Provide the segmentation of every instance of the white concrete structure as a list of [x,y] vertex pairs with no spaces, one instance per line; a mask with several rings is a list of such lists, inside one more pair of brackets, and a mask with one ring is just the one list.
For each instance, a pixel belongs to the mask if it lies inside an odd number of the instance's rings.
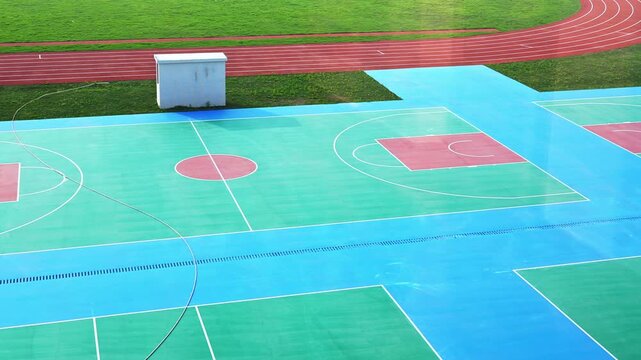
[[225,70],[227,58],[224,53],[190,53],[188,54],[154,54],[156,64],[157,102],[160,108],[165,109],[178,106],[195,107],[224,106],[226,102],[225,91]]

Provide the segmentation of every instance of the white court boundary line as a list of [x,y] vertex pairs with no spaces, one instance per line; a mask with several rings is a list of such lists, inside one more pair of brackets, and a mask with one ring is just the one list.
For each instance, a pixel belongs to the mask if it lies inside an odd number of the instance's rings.
[[543,106],[550,107],[558,107],[571,106],[585,105],[612,106],[622,106],[637,107],[641,107],[641,104],[616,103],[596,102],[577,102],[579,103],[575,103],[553,104],[548,104]]
[[[335,115],[343,115],[367,113],[396,111],[401,112],[405,111],[410,112],[418,110],[446,110],[445,106],[437,106],[433,107],[404,108],[390,109],[368,110],[346,111],[320,113],[298,114],[276,114],[269,116],[239,117],[235,117],[216,119],[194,119],[186,118],[181,120],[169,121],[146,122],[126,124],[112,124],[90,125],[62,127],[55,127],[39,129],[31,129],[17,130],[18,133],[25,132],[48,131],[53,131],[73,129],[83,129],[104,128],[128,126],[160,125],[171,124],[195,123],[244,120],[281,118],[304,117]],[[138,115],[116,115],[111,117],[129,117]],[[0,130],[0,134],[13,132],[10,130]],[[25,120],[35,122],[52,121],[50,120]],[[163,113],[149,114],[154,115],[162,116]],[[94,118],[102,118],[99,116],[94,117],[89,117],[89,119]]]
[[191,125],[204,148],[212,163],[216,171],[220,177],[222,182],[225,186],[240,213],[245,223],[251,232],[253,229],[246,216],[243,210],[239,204],[227,181],[220,170],[214,158],[206,144],[202,138],[198,130],[193,122],[190,122]]
[[[387,295],[406,318],[413,328],[437,356],[438,358],[442,360],[439,354],[425,336],[384,285],[380,284],[374,285],[369,285],[343,288],[315,291],[290,294],[226,301],[195,305],[191,305],[187,308],[194,308],[197,314],[199,321],[208,343],[212,359],[215,360],[214,353],[199,310],[200,307],[205,307],[250,302],[313,295],[376,288],[381,288]],[[0,327],[0,331],[14,329],[40,326],[67,323],[81,321],[92,320],[94,325],[94,330],[96,345],[98,348],[97,325],[97,320],[99,319],[142,314],[146,314],[181,309],[184,307],[171,307],[169,308],[137,311],[106,315],[55,321],[3,327]]]
[[539,290],[527,280],[520,274],[519,274],[517,270],[513,270],[514,275],[515,274],[524,282],[544,299],[551,305],[560,313],[597,345],[611,357],[614,359],[618,359],[601,344],[576,322],[553,302]]
[[389,297],[409,322],[417,333],[420,335],[423,340],[440,360],[443,359],[433,346],[419,329],[414,322],[400,305],[394,297],[384,285],[381,285],[382,289],[386,292]]
[[[262,232],[281,231],[338,225],[357,224],[362,223],[408,219],[423,217],[429,217],[449,215],[456,215],[472,213],[479,213],[505,210],[559,205],[580,203],[590,201],[586,199],[570,201],[525,205],[469,210],[441,213],[432,213],[373,219],[355,220],[340,222],[336,222],[295,226],[259,229],[255,229],[251,231],[246,230],[183,236],[186,239],[190,239],[225,236],[250,233],[251,232],[258,233]],[[87,249],[116,246],[122,246],[169,241],[175,241],[180,239],[174,237],[164,238],[141,240],[136,240],[113,243],[88,245],[29,251],[0,253],[0,257],[52,252],[83,249]]]
[[599,259],[583,261],[564,263],[549,265],[521,268],[515,269],[512,271],[520,271],[537,270],[541,269],[561,267],[588,264],[615,261],[632,259],[641,258],[641,255],[633,255],[631,256],[619,257]]
[[[641,94],[637,94],[633,95],[624,95],[606,96],[588,97],[578,98],[558,99],[542,100],[538,100],[532,102],[537,103],[557,102],[576,101],[588,100],[613,99],[620,98],[641,97]],[[548,104],[543,104],[544,106]]]
[[[633,155],[638,157],[637,154],[623,147],[604,137],[599,135],[592,131],[586,128],[585,126],[593,126],[606,125],[621,124],[619,123],[609,123],[589,125],[581,125],[575,122],[553,110],[545,106],[547,105],[542,105],[535,101],[533,104],[558,117],[578,127],[601,140],[603,140]],[[575,106],[581,105],[587,103],[576,103]],[[572,99],[567,99],[563,101],[572,101]]]
[[96,355],[97,360],[99,360],[101,359],[100,352],[99,339],[98,335],[97,322],[95,317],[93,317],[92,320],[93,324],[94,338],[95,343]]
[[207,344],[212,360],[216,360],[214,353],[208,333],[205,326],[201,315],[198,306],[194,306],[197,316]]

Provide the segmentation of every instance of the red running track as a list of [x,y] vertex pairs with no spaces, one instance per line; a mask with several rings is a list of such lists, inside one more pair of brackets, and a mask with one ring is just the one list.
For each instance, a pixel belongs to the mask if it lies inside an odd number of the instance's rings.
[[158,53],[223,51],[228,55],[228,76],[364,70],[437,66],[500,63],[561,57],[615,49],[641,43],[641,0],[582,0],[582,9],[568,19],[534,28],[510,32],[461,38],[328,44],[289,45],[147,50],[36,53],[0,55],[0,85],[155,79],[155,69],[153,54]]

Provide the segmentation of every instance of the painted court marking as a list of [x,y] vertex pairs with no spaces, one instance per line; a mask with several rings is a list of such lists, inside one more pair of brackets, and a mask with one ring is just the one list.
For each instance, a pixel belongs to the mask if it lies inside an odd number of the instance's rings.
[[[381,288],[386,294],[413,328],[438,358],[442,360],[440,355],[414,322],[397,301],[387,288],[380,283],[375,285],[370,285],[342,288],[280,295],[264,297],[210,303],[202,304],[192,304],[187,308],[194,308],[196,312],[202,330],[206,339],[212,360],[216,360],[210,338],[206,330],[199,308],[205,307],[258,301],[323,294],[374,288]],[[74,322],[79,321],[91,320],[93,324],[93,328],[94,338],[97,355],[97,359],[100,360],[99,341],[98,335],[97,320],[105,318],[154,313],[179,309],[183,309],[183,307],[172,307],[168,308],[137,311],[106,315],[54,321],[12,326],[0,327],[0,331],[21,328],[33,327]]]
[[630,123],[617,123],[598,125],[588,125],[584,127],[592,132],[613,143],[633,153],[641,153],[641,122],[634,122]]
[[396,306],[406,318],[412,326],[421,337],[423,340],[430,348],[438,358],[438,359],[442,360],[442,357],[440,355],[429,341],[425,336],[419,329],[413,321],[392,295],[386,287],[382,285],[380,285],[394,303]]
[[[385,286],[381,284],[371,285],[334,289],[297,293],[247,299],[235,300],[194,305],[191,305],[187,308],[194,308],[209,349],[212,360],[216,360],[211,341],[203,321],[199,308],[202,307],[259,301],[276,299],[294,297],[306,296],[355,290],[375,288],[381,288],[387,295],[417,333],[439,359],[443,360],[437,351]],[[169,308],[137,311],[105,315],[55,321],[12,326],[1,327],[0,331],[21,328],[33,327],[74,322],[78,321],[91,320],[93,324],[93,328],[94,338],[97,356],[97,360],[100,360],[99,341],[97,323],[98,319],[160,312],[181,309],[184,307],[171,307]]]
[[[351,125],[347,127],[337,134],[333,141],[333,147],[334,153],[340,161],[344,163],[345,165],[362,174],[376,180],[403,188],[432,194],[449,196],[467,198],[500,200],[508,200],[547,197],[562,195],[577,194],[587,200],[584,196],[536,165],[526,160],[527,163],[530,164],[557,181],[572,191],[572,192],[516,196],[486,196],[445,192],[420,188],[399,183],[387,180],[359,169],[355,167],[348,162],[341,156],[337,146],[339,140],[344,133],[360,125],[370,122],[383,119],[406,115],[412,115],[438,113],[449,113],[476,129],[480,134],[482,131],[458,115],[445,108],[441,111],[431,111],[386,115],[367,119]],[[501,144],[503,146],[520,157],[516,152]],[[494,141],[499,142],[490,137]]]
[[84,174],[81,168],[71,159],[55,151],[34,145],[14,143],[15,142],[0,141],[2,143],[13,145],[23,146],[48,152],[58,156],[65,159],[75,167],[79,174],[78,185],[72,195],[55,208],[44,214],[35,218],[24,223],[5,230],[0,229],[0,235],[3,235],[19,229],[32,224],[38,221],[51,215],[59,210],[65,206],[76,197],[82,188],[84,184]]
[[563,311],[540,291],[535,287],[521,275],[518,273],[522,271],[537,270],[551,268],[572,266],[615,261],[632,259],[641,258],[641,255],[634,255],[630,256],[610,258],[590,260],[574,262],[556,264],[522,268],[512,270],[517,276],[548,302],[558,311],[578,328],[600,347],[609,355],[616,360],[616,357],[612,354],[568,315]]
[[[341,115],[363,113],[383,113],[398,112],[393,114],[365,120],[361,123],[395,116],[416,114],[418,110],[425,110],[417,114],[430,113],[450,113],[469,124],[469,123],[456,114],[444,107],[430,107],[426,108],[411,108],[325,113],[293,115],[284,115],[206,120],[161,122],[157,122],[130,124],[119,124],[88,126],[68,127],[45,129],[22,130],[26,131],[50,131],[55,130],[128,126],[143,125],[159,125],[189,122],[194,129],[194,123],[201,122],[236,120],[263,118],[275,118],[305,116],[324,116],[328,114]],[[552,204],[533,204],[482,209],[467,210],[439,213],[421,214],[380,218],[342,221],[294,226],[254,229],[248,226],[249,231],[277,231],[315,227],[363,223],[375,221],[387,221],[401,219],[407,219],[431,216],[451,215],[533,207],[567,204],[588,201],[588,199],[544,170],[534,164],[530,163],[537,168],[560,183],[572,190],[583,199],[577,200],[556,202]],[[101,248],[107,246],[122,246],[153,242],[174,241],[175,237],[149,239],[111,243],[76,246],[48,249],[23,251],[3,253],[0,257],[23,254],[42,253],[75,249]],[[341,161],[358,172],[381,181],[423,192],[433,192],[428,190],[409,187],[372,176],[359,170],[346,163],[344,159],[337,153],[336,140],[341,136],[340,132],[334,140],[334,152]],[[246,233],[246,230],[199,234],[184,238],[198,238],[212,236],[221,236]],[[572,192],[526,196],[524,197],[539,197],[572,194]],[[2,235],[39,220],[41,218],[0,233]],[[74,195],[64,204],[42,217],[47,216],[58,210],[78,194],[80,186]],[[479,198],[475,196],[442,193],[446,195]],[[72,160],[65,158],[71,161],[81,174],[81,181],[83,181],[82,171]],[[196,129],[195,130],[202,143],[203,141]],[[360,124],[351,125],[350,128]],[[341,133],[350,129],[346,128]],[[503,198],[499,199],[514,199],[512,198]],[[243,214],[242,209],[238,209]]]
[[230,187],[227,181],[222,174],[220,169],[217,164],[214,158],[206,144],[202,138],[194,123],[190,122],[191,125],[204,148],[219,177],[222,181],[230,195],[241,215],[244,221],[248,227],[251,232],[253,229]]
[[380,144],[376,143],[370,143],[368,144],[360,145],[352,151],[352,156],[357,160],[363,163],[370,165],[379,167],[396,168],[400,168],[405,167],[402,165],[391,165],[374,163],[363,159],[357,155],[358,151],[364,148],[373,146],[377,146]]
[[0,164],[0,203],[19,202],[20,175],[21,171],[21,163],[9,163],[7,164]]
[[[490,165],[527,162],[522,158],[483,133],[469,133],[467,134],[453,134],[380,139],[377,140],[380,144],[409,169],[413,171],[444,168],[467,167],[483,165]],[[453,149],[456,144],[457,150]]]
[[585,102],[571,102],[571,101],[603,99],[624,98],[634,98],[641,97],[641,95],[629,95],[627,96],[619,96],[576,99],[548,100],[553,102],[570,101],[570,103],[554,104],[547,104],[546,101],[535,101],[534,104],[555,115],[577,126],[588,130],[603,139],[625,150],[634,154],[641,153],[641,148],[639,138],[635,136],[626,136],[627,134],[620,134],[621,131],[611,131],[610,128],[617,130],[618,127],[624,127],[623,131],[628,126],[633,126],[632,132],[635,133],[641,128],[637,129],[636,125],[626,125],[629,124],[641,124],[636,122],[608,123],[585,125],[581,125],[575,122],[553,110],[549,107],[561,107],[572,106],[595,105],[641,107],[639,104],[604,102],[595,102],[591,101]]
[[[242,178],[251,175],[257,170],[258,166],[253,160],[243,157],[235,155],[221,154],[215,154],[210,156],[206,155],[196,156],[185,159],[176,164],[175,171],[182,176],[190,179],[212,181],[230,180]],[[212,159],[218,165],[220,173],[212,166]]]
[[201,316],[198,306],[194,306],[200,325],[206,340],[207,345],[211,356],[212,360],[216,360],[214,353],[209,336]]
[[22,169],[25,170],[29,169],[49,171],[54,173],[60,176],[60,181],[56,184],[48,188],[42,190],[25,193],[21,193],[20,196],[23,197],[30,196],[52,191],[63,185],[67,180],[66,176],[46,167],[34,166],[23,166]]
[[601,344],[584,329],[568,315],[546,296],[527,280],[518,272],[522,270],[513,270],[514,275],[515,274],[531,288],[537,293],[551,305],[561,314],[580,330],[582,332],[596,344],[611,357],[614,359],[618,359],[611,353]]
[[97,360],[100,360],[100,352],[99,339],[98,335],[97,322],[95,317],[93,317],[92,320],[93,323],[94,337],[96,352],[96,354]]

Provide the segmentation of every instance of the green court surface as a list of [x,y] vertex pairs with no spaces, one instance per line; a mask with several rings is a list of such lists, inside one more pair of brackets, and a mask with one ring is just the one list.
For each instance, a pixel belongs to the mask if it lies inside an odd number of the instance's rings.
[[[502,164],[410,171],[379,143],[378,139],[454,134],[479,134],[479,130],[445,108],[433,108],[244,119],[237,120],[58,129],[20,132],[20,136],[34,154],[69,177],[154,215],[172,225],[185,236],[249,231],[460,212],[582,201],[584,197],[527,161]],[[0,220],[0,227],[8,237],[0,245],[0,253],[28,251],[176,237],[174,233],[150,219],[86,190],[48,169],[20,147],[11,133],[0,133],[0,163],[21,163],[20,202],[0,203],[4,215]],[[179,175],[175,168],[183,159],[210,155],[225,154],[243,157],[257,164],[257,170],[245,176],[225,181],[202,181]]]
[[[160,349],[155,358],[164,359],[215,359],[220,360],[269,358],[286,359],[435,359],[439,358],[383,286],[370,287],[192,307],[167,343]],[[166,310],[15,328],[0,330],[0,359],[142,359],[163,336],[165,331],[176,319],[181,310]]]
[[637,144],[641,144],[641,96],[631,96],[611,97],[537,102],[537,104],[554,113],[580,126],[590,129],[607,140],[616,144],[641,157],[641,147]]
[[641,257],[624,259],[521,270],[517,272],[553,304],[617,358],[622,359],[641,359],[641,330],[639,326],[641,316]]

